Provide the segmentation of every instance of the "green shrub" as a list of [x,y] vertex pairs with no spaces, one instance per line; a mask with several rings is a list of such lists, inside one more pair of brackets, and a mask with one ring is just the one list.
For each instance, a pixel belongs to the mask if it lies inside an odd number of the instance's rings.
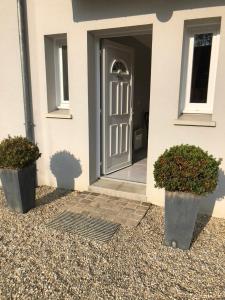
[[221,162],[221,159],[216,159],[205,151],[198,147],[190,145],[181,145],[177,146],[174,146],[164,152],[154,164],[154,177],[156,184],[155,186],[159,188],[165,188],[166,191],[175,192],[175,191],[182,192],[186,192],[198,195],[202,195],[213,192],[217,185],[218,180],[219,166]]
[[37,146],[31,142],[26,138],[18,136],[14,137],[13,138],[9,136],[8,138],[3,140],[0,144],[0,168],[5,169],[21,169],[35,162],[41,155]]

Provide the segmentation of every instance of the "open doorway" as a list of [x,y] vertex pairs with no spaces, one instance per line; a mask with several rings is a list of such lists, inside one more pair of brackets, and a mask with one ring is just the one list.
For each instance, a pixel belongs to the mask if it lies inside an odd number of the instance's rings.
[[101,50],[102,54],[101,61],[101,129],[101,176],[105,178],[142,183],[146,183],[147,169],[148,122],[149,118],[150,88],[151,52],[152,38],[152,34],[143,34],[139,35],[115,37],[101,39]]

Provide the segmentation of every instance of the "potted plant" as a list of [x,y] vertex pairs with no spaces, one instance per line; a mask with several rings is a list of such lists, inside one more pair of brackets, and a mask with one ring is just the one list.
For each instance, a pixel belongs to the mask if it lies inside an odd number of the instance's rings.
[[215,190],[218,181],[219,167],[222,159],[216,159],[200,148],[192,145],[178,145],[166,150],[158,159],[154,165],[154,178],[156,183],[155,186],[159,188],[165,188],[165,244],[169,246],[176,247],[184,250],[190,248],[194,229],[200,203],[200,198]]
[[37,146],[24,137],[20,137],[18,136],[13,138],[9,136],[0,143],[0,176],[4,193],[8,206],[12,209],[21,213],[25,213],[35,206],[35,198],[36,176],[36,169],[35,162],[41,155]]

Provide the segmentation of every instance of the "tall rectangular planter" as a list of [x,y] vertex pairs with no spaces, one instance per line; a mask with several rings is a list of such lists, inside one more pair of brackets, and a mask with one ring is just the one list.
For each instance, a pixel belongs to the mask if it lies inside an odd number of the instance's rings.
[[10,209],[22,213],[28,212],[31,208],[35,207],[35,198],[36,176],[36,165],[32,164],[32,165],[19,170],[7,169],[0,169],[0,175],[3,189],[7,203]]
[[191,244],[194,229],[200,204],[199,197],[189,193],[173,192],[166,192],[165,203],[165,245],[175,247],[185,250],[189,249]]

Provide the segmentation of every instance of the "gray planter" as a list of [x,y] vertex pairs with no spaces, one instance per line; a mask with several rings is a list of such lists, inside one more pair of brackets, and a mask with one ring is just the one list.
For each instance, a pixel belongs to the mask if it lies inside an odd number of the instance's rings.
[[179,248],[185,250],[189,249],[191,244],[194,229],[197,216],[199,209],[200,202],[199,197],[192,194],[187,193],[175,192],[166,192],[165,203],[165,243],[167,246],[171,246],[175,248]]
[[7,203],[10,209],[22,213],[28,212],[31,208],[35,207],[35,197],[36,175],[36,167],[33,163],[33,165],[18,170],[8,169],[0,169],[0,176],[2,183],[3,189]]

